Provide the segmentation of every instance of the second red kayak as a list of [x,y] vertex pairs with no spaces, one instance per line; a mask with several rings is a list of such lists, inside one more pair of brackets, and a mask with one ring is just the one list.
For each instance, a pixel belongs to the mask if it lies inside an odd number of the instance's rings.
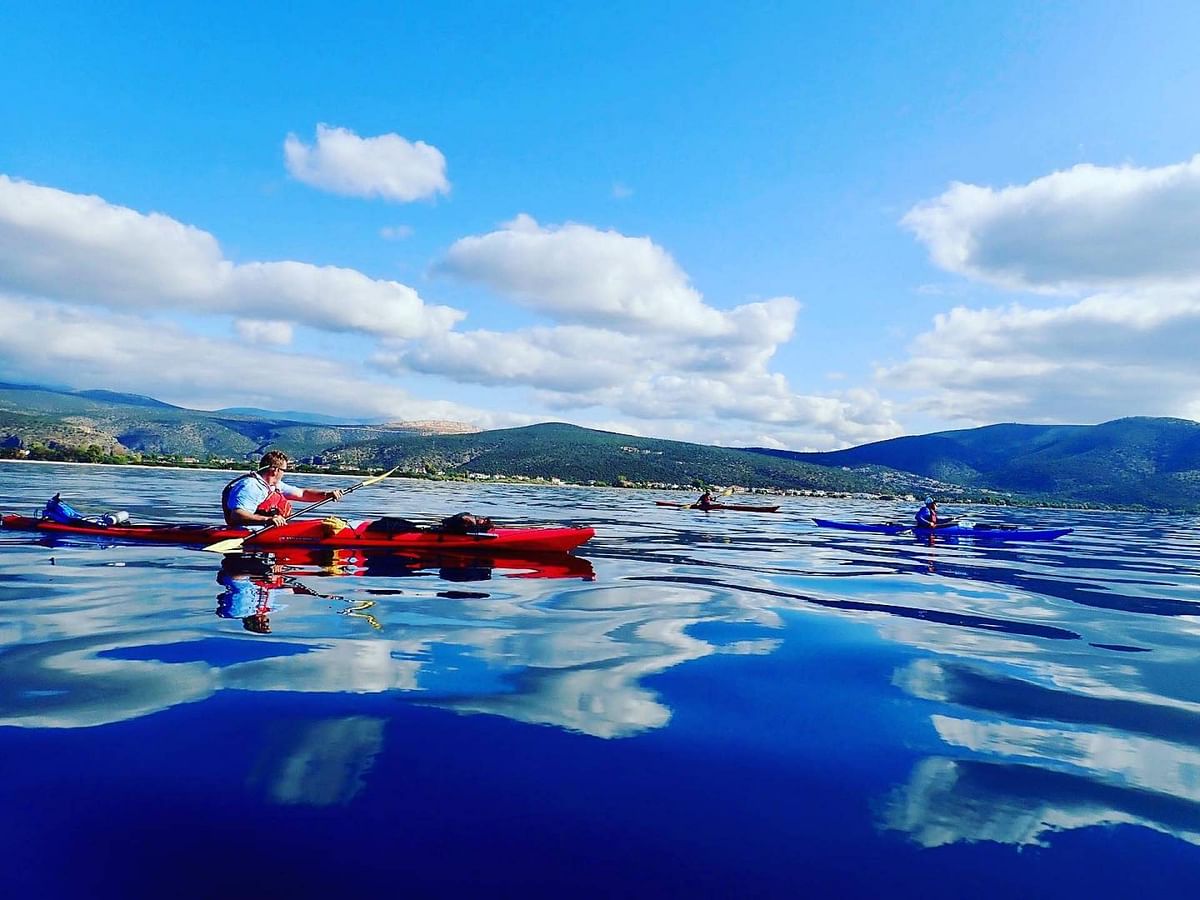
[[88,536],[129,542],[189,545],[206,545],[230,539],[242,539],[245,549],[266,549],[291,546],[310,547],[378,549],[431,548],[460,551],[481,550],[493,552],[501,549],[531,552],[563,552],[576,548],[595,536],[592,527],[553,526],[498,527],[486,532],[464,534],[433,528],[391,532],[377,529],[376,522],[355,523],[336,529],[322,520],[300,520],[267,530],[260,537],[249,529],[207,525],[135,524],[104,525],[87,522],[60,523],[51,520],[17,515],[4,515],[0,521],[2,528],[68,536]]

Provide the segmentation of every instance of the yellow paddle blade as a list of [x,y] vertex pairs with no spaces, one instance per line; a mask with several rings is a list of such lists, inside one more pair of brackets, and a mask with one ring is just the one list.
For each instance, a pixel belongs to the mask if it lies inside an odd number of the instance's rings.
[[244,544],[245,538],[232,538],[213,543],[202,548],[203,551],[224,554],[240,550]]
[[376,476],[374,476],[359,483],[351,489],[355,489],[376,483],[392,475],[401,468],[398,464],[397,466],[388,471]]

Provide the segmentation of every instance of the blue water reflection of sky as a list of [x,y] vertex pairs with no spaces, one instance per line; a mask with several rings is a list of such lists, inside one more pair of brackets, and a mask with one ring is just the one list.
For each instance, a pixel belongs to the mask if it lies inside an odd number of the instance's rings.
[[[312,863],[312,880],[277,873],[271,887],[310,893],[327,884],[380,890],[402,866],[414,891],[494,886],[529,894],[675,891],[780,895],[804,889],[931,896],[1001,896],[1058,878],[1064,896],[1113,896],[1119,888],[1173,892],[1200,863],[1200,665],[1195,539],[1183,519],[1055,511],[1013,511],[1011,519],[1073,525],[1077,533],[1051,545],[928,545],[892,536],[820,532],[811,516],[896,516],[857,502],[788,500],[779,516],[732,516],[656,508],[642,492],[391,482],[352,496],[342,514],[426,517],[467,508],[510,522],[590,522],[599,535],[579,552],[591,566],[390,564],[316,560],[272,572],[260,610],[249,593],[230,605],[231,575],[216,557],[185,549],[46,542],[16,533],[0,535],[0,756],[19,761],[1,789],[0,838],[37,837],[99,860],[85,838],[96,830],[163,850],[167,826],[188,846],[213,834],[233,848],[266,831]],[[10,464],[0,466],[0,507],[22,510],[60,489],[77,505],[130,508],[136,518],[211,519],[220,474]],[[83,889],[84,874],[54,868],[35,850],[16,884],[53,893]],[[132,894],[168,886],[166,869],[116,865]],[[192,886],[198,895],[234,884],[234,868],[221,855]],[[338,841],[338,861],[317,853],[321,840]],[[199,844],[182,859],[200,867]]]

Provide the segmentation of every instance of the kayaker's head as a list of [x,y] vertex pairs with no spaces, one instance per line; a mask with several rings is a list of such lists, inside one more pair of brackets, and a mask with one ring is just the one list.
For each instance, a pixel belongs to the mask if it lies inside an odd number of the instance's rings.
[[246,631],[259,634],[271,634],[271,628],[269,618],[265,613],[261,613],[247,616],[242,619],[243,627]]
[[926,497],[924,503],[925,507],[936,507],[937,503],[936,499],[930,497]]
[[287,471],[289,461],[287,455],[281,451],[271,450],[262,456],[258,471],[267,481],[272,479],[276,481],[282,478],[283,473]]

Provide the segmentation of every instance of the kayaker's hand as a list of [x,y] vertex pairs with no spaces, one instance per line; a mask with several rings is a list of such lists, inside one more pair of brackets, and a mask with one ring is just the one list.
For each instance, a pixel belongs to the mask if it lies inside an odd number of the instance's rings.
[[263,524],[273,526],[279,526],[286,523],[286,518],[278,513],[269,517],[267,521]]
[[334,501],[339,501],[343,495],[343,491],[339,489],[328,492],[328,498]]

